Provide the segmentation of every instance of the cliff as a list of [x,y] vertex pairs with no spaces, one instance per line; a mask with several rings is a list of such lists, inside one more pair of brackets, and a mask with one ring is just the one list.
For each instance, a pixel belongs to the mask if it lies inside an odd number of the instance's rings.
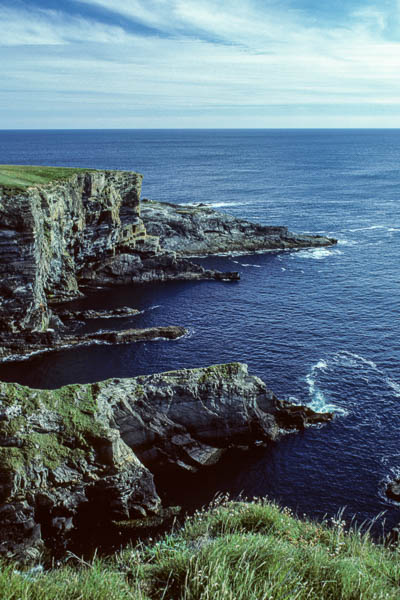
[[0,383],[0,554],[22,558],[34,558],[45,547],[63,547],[76,528],[91,524],[101,526],[113,520],[124,520],[155,513],[160,507],[160,501],[154,486],[152,471],[171,468],[195,471],[217,462],[225,449],[276,439],[282,429],[303,428],[306,424],[327,421],[332,415],[314,413],[311,409],[293,406],[278,400],[259,378],[249,375],[245,364],[233,363],[205,368],[176,371],[127,379],[114,379],[87,385],[72,385],[56,390],[33,390],[17,384]]
[[20,186],[0,186],[0,356],[22,351],[21,340],[26,351],[54,345],[60,342],[54,332],[62,330],[63,324],[51,308],[58,303],[73,299],[88,290],[106,286],[152,280],[221,278],[221,274],[203,268],[186,260],[177,258],[175,252],[161,250],[158,238],[147,234],[140,213],[140,197],[142,176],[132,172],[45,168],[36,167],[35,175],[46,174],[45,183],[31,184],[31,167],[22,167],[18,170],[27,177]]

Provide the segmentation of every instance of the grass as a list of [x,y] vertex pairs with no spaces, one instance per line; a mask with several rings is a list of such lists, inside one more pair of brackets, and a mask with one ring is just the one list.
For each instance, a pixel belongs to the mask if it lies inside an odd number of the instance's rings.
[[165,535],[157,541],[128,548],[109,558],[96,558],[89,563],[77,559],[75,566],[68,564],[31,579],[6,566],[0,570],[0,595],[3,600],[126,600],[389,600],[400,598],[400,553],[398,548],[389,549],[373,543],[367,531],[362,532],[358,527],[346,532],[341,517],[322,524],[296,518],[288,511],[266,501],[234,502],[224,499],[205,511],[201,511],[186,520],[182,528]]
[[63,167],[36,166],[14,165],[0,165],[0,186],[10,189],[22,190],[32,185],[49,183],[53,181],[67,179],[77,173],[88,171],[93,171],[94,169],[71,168]]

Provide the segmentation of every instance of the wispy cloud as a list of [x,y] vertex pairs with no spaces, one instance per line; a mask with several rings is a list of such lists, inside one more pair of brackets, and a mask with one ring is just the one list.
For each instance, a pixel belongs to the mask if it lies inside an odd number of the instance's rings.
[[60,11],[41,9],[32,10],[1,7],[0,34],[0,46],[42,45],[59,45],[90,42],[110,44],[121,43],[126,43],[129,37],[122,27],[113,26],[80,17],[68,15]]
[[[346,14],[326,13],[322,21],[304,3],[285,0],[285,4],[258,0],[149,0],[80,0],[61,2],[57,11],[40,8],[31,11],[23,4],[1,9],[0,38],[4,60],[0,98],[0,127],[29,121],[34,126],[43,126],[45,107],[49,126],[72,126],[83,121],[89,126],[160,126],[214,126],[270,126],[286,122],[293,127],[299,115],[307,115],[308,124],[331,124],[329,116],[343,113],[346,124],[353,114],[355,124],[361,113],[381,123],[383,108],[400,119],[399,96],[400,43],[397,39],[398,3],[389,6],[349,4]],[[144,36],[137,25],[148,28]]]

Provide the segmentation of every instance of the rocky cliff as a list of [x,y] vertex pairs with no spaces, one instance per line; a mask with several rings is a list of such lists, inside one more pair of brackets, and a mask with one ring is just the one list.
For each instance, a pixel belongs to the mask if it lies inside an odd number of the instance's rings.
[[69,177],[27,187],[11,189],[0,186],[0,356],[12,353],[17,339],[23,340],[27,350],[56,344],[57,340],[52,331],[61,329],[62,324],[51,307],[60,302],[69,300],[89,289],[138,281],[174,279],[198,279],[221,278],[221,274],[203,268],[186,260],[177,258],[175,253],[160,249],[158,237],[147,234],[140,213],[140,197],[142,176],[132,172],[110,171],[76,171],[72,169]]
[[277,438],[281,428],[301,428],[307,424],[329,420],[331,415],[322,415],[304,407],[295,407],[278,400],[259,378],[249,375],[245,364],[234,363],[190,370],[182,370],[128,379],[114,379],[88,385],[72,385],[56,390],[34,390],[15,384],[0,383],[0,554],[23,558],[35,557],[45,547],[64,546],[76,528],[91,521],[100,525],[113,520],[124,520],[156,512],[160,505],[152,474],[154,470],[176,468],[194,471],[216,462],[225,450],[236,445],[248,445]]
[[204,204],[196,205],[177,205],[170,203],[162,203],[144,199],[141,205],[141,215],[148,233],[158,237],[163,248],[176,252],[182,256],[202,256],[220,253],[244,253],[270,250],[328,246],[336,243],[335,239],[322,236],[298,234],[289,232],[286,226],[265,226],[234,217],[230,215],[216,211],[209,205]]

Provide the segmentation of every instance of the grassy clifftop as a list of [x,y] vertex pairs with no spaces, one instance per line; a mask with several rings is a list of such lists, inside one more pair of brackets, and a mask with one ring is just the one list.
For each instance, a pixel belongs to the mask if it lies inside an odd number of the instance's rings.
[[73,168],[61,167],[36,166],[14,165],[0,165],[0,186],[8,188],[20,190],[36,184],[45,184],[57,180],[66,179],[77,173],[88,171],[93,171],[94,169]]
[[340,518],[321,524],[295,518],[290,512],[263,501],[249,503],[224,501],[187,519],[182,529],[164,536],[155,543],[128,548],[108,559],[97,558],[90,563],[78,561],[75,567],[67,566],[32,578],[17,573],[9,565],[0,569],[0,596],[10,599],[49,600],[55,598],[62,600],[84,598],[88,600],[286,600],[394,600],[400,597],[400,570],[399,549],[390,549],[374,544],[367,533],[356,530],[346,533],[343,522]]

